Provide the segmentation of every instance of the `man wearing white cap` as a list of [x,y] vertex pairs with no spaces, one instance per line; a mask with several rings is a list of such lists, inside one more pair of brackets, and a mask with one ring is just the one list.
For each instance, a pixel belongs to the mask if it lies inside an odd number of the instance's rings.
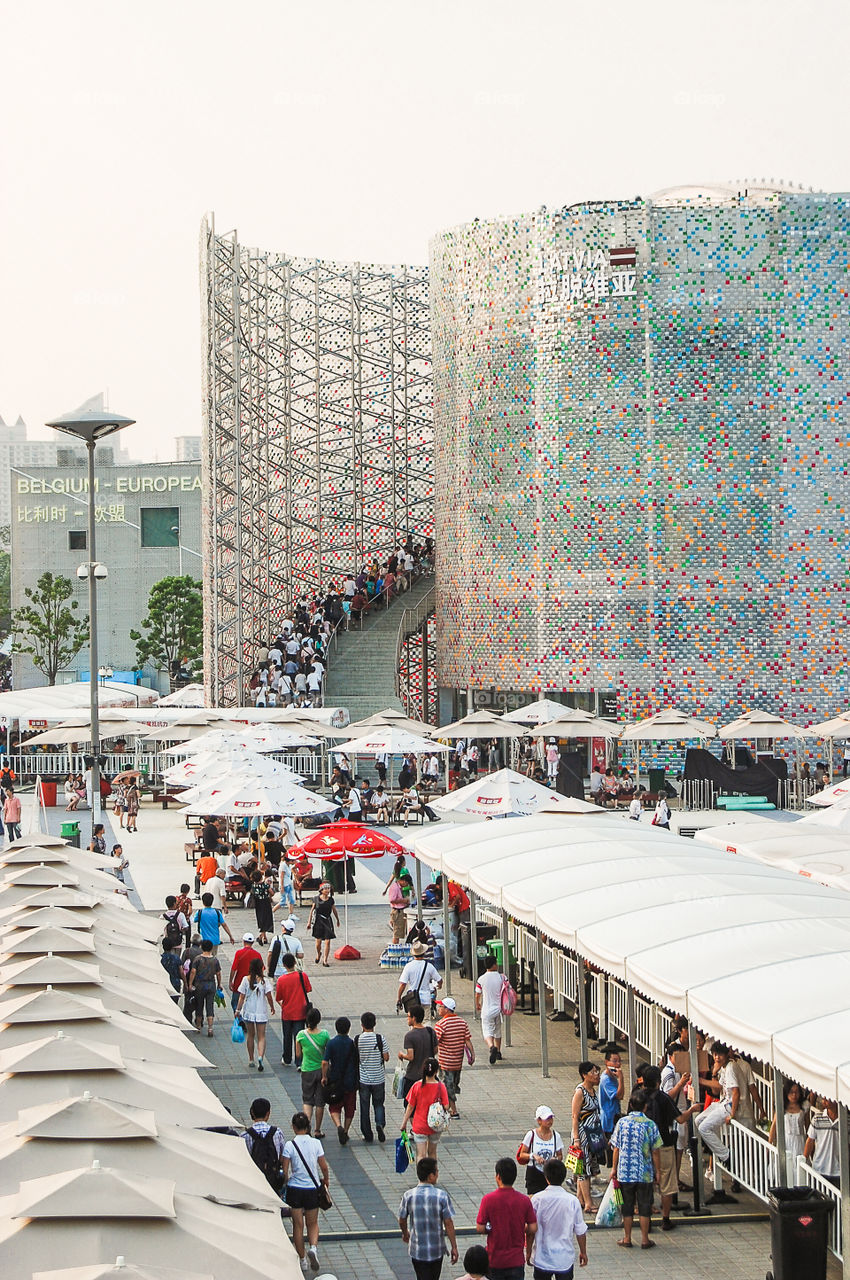
[[249,977],[250,964],[253,959],[263,959],[254,946],[255,939],[253,933],[245,932],[242,939],[242,946],[235,952],[230,973],[229,985],[232,1009],[235,1011],[239,998],[239,987],[244,978]]
[[301,968],[304,956],[303,946],[300,940],[294,936],[294,932],[298,917],[290,916],[281,923],[281,933],[274,938],[267,957],[267,970],[269,978],[274,979],[283,972],[282,963],[282,956],[288,953],[293,955],[296,960],[296,967]]
[[465,1054],[471,1065],[475,1060],[470,1028],[467,1022],[456,1013],[456,1002],[451,996],[445,996],[437,1004],[438,1020],[434,1028],[437,1041],[437,1056],[448,1095],[451,1115],[458,1116],[457,1099],[461,1087],[460,1083]]
[[426,957],[428,949],[419,941],[411,946],[412,959],[406,964],[401,973],[397,997],[397,1005],[401,1005],[404,995],[412,996],[426,1011],[430,1009],[432,1001],[432,992],[442,987],[442,979],[438,971]]

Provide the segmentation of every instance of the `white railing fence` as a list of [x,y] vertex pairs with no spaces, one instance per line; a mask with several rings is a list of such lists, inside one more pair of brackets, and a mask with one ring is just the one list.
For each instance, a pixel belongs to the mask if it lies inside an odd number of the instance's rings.
[[[778,1185],[779,1179],[776,1149],[760,1131],[746,1128],[734,1120],[730,1120],[726,1137],[730,1152],[730,1157],[727,1167],[734,1178],[763,1201],[767,1201],[769,1187]],[[715,1166],[715,1180],[720,1177],[719,1166]]]
[[801,1155],[796,1162],[796,1185],[809,1187],[820,1192],[834,1203],[834,1209],[831,1215],[830,1228],[830,1247],[832,1251],[838,1258],[843,1260],[843,1248],[841,1224],[841,1197],[839,1189],[815,1172]]

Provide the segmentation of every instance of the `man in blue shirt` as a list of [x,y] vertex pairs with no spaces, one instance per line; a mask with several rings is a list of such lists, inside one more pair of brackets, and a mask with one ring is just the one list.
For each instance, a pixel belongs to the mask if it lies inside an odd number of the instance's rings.
[[660,1182],[660,1151],[662,1139],[655,1122],[643,1113],[648,1098],[646,1092],[638,1088],[633,1091],[629,1101],[629,1113],[618,1121],[611,1141],[614,1149],[613,1176],[618,1181],[623,1197],[622,1207],[624,1238],[619,1242],[622,1247],[631,1248],[634,1210],[637,1201],[641,1232],[641,1248],[648,1249],[655,1246],[649,1237],[654,1182]]
[[220,929],[224,928],[232,944],[235,941],[221,911],[213,907],[213,895],[205,892],[202,896],[202,907],[195,913],[194,918],[202,941],[209,941],[213,944],[211,953],[216,956],[220,940]]
[[402,1240],[409,1245],[409,1252],[417,1280],[439,1280],[444,1256],[443,1231],[449,1240],[451,1264],[455,1264],[459,1257],[453,1220],[454,1210],[451,1199],[442,1188],[437,1187],[438,1167],[435,1159],[426,1156],[418,1161],[416,1168],[419,1186],[404,1193],[399,1208],[398,1217]]
[[603,1130],[608,1144],[606,1152],[606,1162],[610,1168],[612,1162],[611,1137],[621,1113],[621,1102],[624,1092],[624,1082],[620,1054],[614,1046],[609,1046],[605,1053],[605,1069],[601,1076],[598,1091]]

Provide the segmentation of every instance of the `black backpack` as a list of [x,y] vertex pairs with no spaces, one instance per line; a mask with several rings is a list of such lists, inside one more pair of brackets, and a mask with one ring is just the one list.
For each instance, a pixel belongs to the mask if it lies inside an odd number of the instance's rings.
[[267,1132],[261,1134],[252,1126],[247,1131],[252,1137],[251,1154],[254,1161],[263,1173],[268,1183],[276,1193],[280,1193],[284,1185],[284,1180],[279,1157],[274,1140],[277,1128],[273,1125],[268,1128]]
[[164,914],[163,918],[165,921],[164,940],[172,945],[181,942],[183,938],[183,933],[178,923],[179,912],[175,911],[170,914]]

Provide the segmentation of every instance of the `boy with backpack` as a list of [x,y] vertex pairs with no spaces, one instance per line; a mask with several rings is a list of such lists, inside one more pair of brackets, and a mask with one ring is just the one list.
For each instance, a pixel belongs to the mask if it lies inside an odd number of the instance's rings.
[[251,1103],[250,1110],[251,1125],[242,1135],[251,1156],[276,1194],[283,1197],[284,1182],[281,1164],[285,1140],[279,1129],[269,1123],[270,1111],[270,1101],[264,1098],[257,1098]]
[[176,895],[169,895],[165,900],[166,910],[161,917],[165,922],[163,934],[163,942],[169,943],[169,948],[175,950],[182,946],[184,938],[188,931],[188,921],[182,911],[178,909]]

